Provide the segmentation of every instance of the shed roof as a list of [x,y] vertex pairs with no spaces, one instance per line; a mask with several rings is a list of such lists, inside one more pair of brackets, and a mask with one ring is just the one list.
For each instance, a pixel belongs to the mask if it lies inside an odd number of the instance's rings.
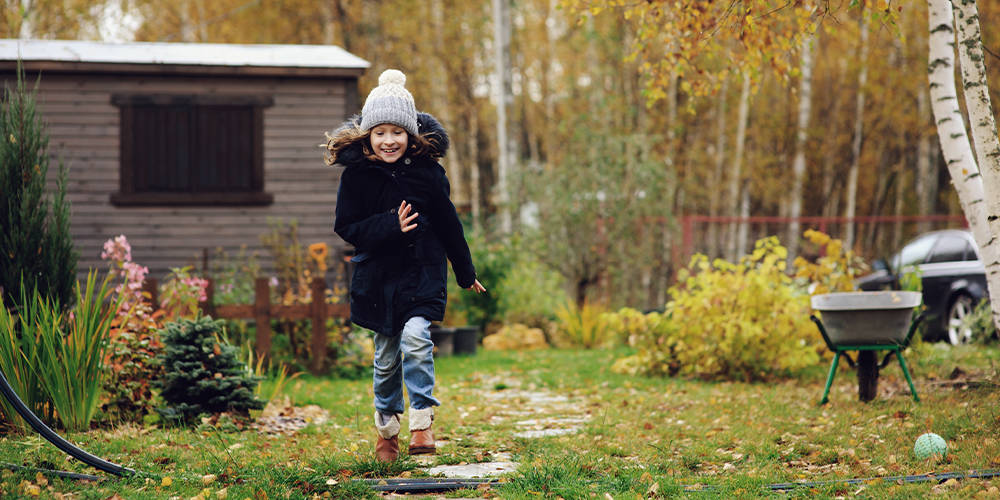
[[89,41],[0,39],[0,68],[8,66],[20,58],[27,69],[39,69],[71,71],[132,72],[168,72],[219,73],[230,72],[254,74],[310,75],[359,75],[371,64],[339,47],[329,45],[251,44],[136,42],[116,43]]

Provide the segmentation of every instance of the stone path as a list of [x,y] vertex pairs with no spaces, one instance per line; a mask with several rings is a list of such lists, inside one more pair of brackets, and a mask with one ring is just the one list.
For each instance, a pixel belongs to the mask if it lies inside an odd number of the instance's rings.
[[[523,386],[521,381],[499,378],[479,380],[478,387],[505,387],[500,390],[477,389],[470,401],[486,401],[506,407],[489,418],[489,424],[496,426],[513,426],[512,437],[531,439],[579,433],[591,417],[583,412],[584,406],[580,402],[544,389]],[[510,454],[503,451],[486,450],[491,461],[454,465],[436,465],[423,470],[432,476],[467,479],[492,477],[515,471],[519,464],[512,461]],[[437,462],[434,456],[413,457],[427,466]],[[438,442],[438,448],[448,445],[448,441]]]

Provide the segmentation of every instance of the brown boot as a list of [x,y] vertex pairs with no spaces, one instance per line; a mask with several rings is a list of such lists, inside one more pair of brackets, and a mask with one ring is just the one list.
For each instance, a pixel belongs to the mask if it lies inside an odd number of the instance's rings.
[[436,453],[436,447],[432,429],[433,415],[433,407],[418,410],[411,408],[410,419],[410,426],[411,438],[409,446],[409,455],[424,454],[432,454]]
[[375,423],[378,433],[378,437],[375,449],[376,459],[380,462],[392,462],[398,459],[399,452],[398,435],[400,428],[399,416],[394,414],[389,416],[381,415],[377,410],[375,413]]
[[377,461],[385,463],[393,462],[397,460],[399,455],[399,451],[398,436],[394,436],[388,439],[386,439],[379,435],[377,441],[375,449],[375,454]]

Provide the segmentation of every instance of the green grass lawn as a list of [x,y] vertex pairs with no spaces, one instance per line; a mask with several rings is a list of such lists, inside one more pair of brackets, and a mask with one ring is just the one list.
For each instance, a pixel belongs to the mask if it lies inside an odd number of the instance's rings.
[[[755,384],[627,377],[610,372],[610,365],[626,350],[502,352],[437,360],[439,408],[434,422],[437,438],[446,442],[430,465],[482,462],[504,458],[520,463],[520,470],[490,489],[455,492],[450,496],[518,498],[644,498],[649,496],[756,497],[767,494],[767,485],[801,480],[816,481],[1000,469],[1000,407],[997,403],[997,347],[956,347],[922,344],[906,354],[923,402],[913,403],[896,361],[883,370],[879,397],[868,405],[858,402],[855,376],[845,366],[836,377],[829,405],[818,406],[829,360],[797,379]],[[0,498],[24,498],[37,488],[41,498],[108,498],[117,493],[121,498],[349,498],[378,497],[353,478],[421,477],[428,466],[406,457],[392,465],[374,463],[371,380],[335,380],[302,376],[288,383],[285,392],[298,405],[317,404],[330,411],[331,420],[290,437],[268,437],[250,431],[236,433],[133,427],[68,435],[86,450],[152,476],[88,483],[41,476],[33,472],[1,472]],[[852,485],[837,483],[792,490],[784,496],[903,498],[941,495],[972,498],[997,494],[1000,479],[902,484],[880,481]],[[24,466],[94,473],[36,436],[8,436],[0,440],[0,461]],[[933,431],[949,441],[949,454],[943,463],[917,460],[911,451],[917,435]],[[578,432],[542,438],[515,437],[517,432],[567,426],[555,419],[570,418],[580,426]],[[691,491],[700,484],[706,491]]]

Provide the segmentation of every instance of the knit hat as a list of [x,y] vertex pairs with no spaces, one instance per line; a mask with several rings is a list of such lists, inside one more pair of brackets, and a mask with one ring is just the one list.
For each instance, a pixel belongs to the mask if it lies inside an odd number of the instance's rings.
[[372,89],[365,102],[362,111],[361,129],[367,131],[378,125],[388,123],[400,126],[413,135],[418,135],[417,115],[412,95],[404,87],[406,77],[400,70],[388,69],[379,76],[379,85]]

